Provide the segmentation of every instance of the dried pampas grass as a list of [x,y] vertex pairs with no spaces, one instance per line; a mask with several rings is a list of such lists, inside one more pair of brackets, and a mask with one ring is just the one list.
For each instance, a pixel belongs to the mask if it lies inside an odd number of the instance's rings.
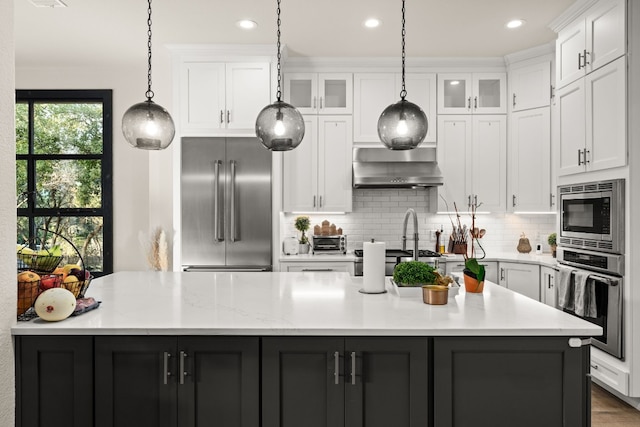
[[149,243],[146,254],[148,263],[151,268],[157,271],[168,271],[168,247],[165,233],[162,228],[158,227],[154,231]]

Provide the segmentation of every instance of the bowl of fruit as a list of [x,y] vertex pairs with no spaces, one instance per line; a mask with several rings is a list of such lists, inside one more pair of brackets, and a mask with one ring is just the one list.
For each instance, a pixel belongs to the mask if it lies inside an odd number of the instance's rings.
[[46,274],[51,273],[57,268],[63,258],[61,248],[56,245],[49,249],[44,248],[37,251],[26,245],[17,245],[17,250],[18,268],[27,269]]

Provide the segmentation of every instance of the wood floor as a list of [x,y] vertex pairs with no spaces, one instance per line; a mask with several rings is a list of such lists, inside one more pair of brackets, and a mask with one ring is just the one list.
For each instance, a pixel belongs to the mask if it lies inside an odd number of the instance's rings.
[[592,397],[591,402],[592,420],[591,427],[640,427],[640,412],[626,403],[618,399],[597,385],[592,382]]

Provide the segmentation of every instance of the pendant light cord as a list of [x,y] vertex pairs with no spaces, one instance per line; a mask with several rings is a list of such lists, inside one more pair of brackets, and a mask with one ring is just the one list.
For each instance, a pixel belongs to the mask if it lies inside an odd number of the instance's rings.
[[281,102],[281,44],[280,39],[281,33],[280,29],[281,25],[280,13],[281,13],[280,5],[281,1],[277,0],[277,90],[276,95],[278,103]]
[[152,22],[151,13],[152,15],[151,2],[153,0],[148,0],[148,18],[147,22],[148,26],[148,89],[145,95],[148,101],[151,101],[154,95],[154,94],[151,88],[152,80],[151,76],[152,70]]
[[401,100],[405,99],[407,93],[405,87],[405,38],[406,34],[405,27],[405,0],[403,0],[402,3],[402,61],[402,86],[400,94]]

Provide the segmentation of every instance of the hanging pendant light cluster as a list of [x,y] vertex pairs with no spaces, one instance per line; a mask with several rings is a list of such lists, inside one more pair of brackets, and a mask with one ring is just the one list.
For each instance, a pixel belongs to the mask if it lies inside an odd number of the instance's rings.
[[288,151],[297,147],[301,142],[304,136],[305,130],[304,120],[300,112],[293,106],[281,100],[281,56],[280,27],[281,23],[280,16],[280,0],[277,0],[277,84],[276,101],[262,109],[257,118],[255,127],[256,135],[264,146],[268,149],[274,151]]
[[135,148],[149,150],[159,150],[168,147],[171,143],[175,134],[175,126],[172,117],[166,109],[152,101],[154,94],[151,88],[152,56],[152,39],[151,0],[148,0],[148,87],[145,94],[147,100],[136,104],[130,107],[123,116],[122,121],[122,130],[126,140]]
[[407,93],[405,86],[405,0],[402,3],[402,86],[400,94],[400,101],[394,104],[389,105],[382,113],[379,118],[377,127],[379,136],[384,145],[389,149],[394,150],[406,150],[413,149],[420,145],[426,136],[428,129],[428,123],[426,115],[422,109],[417,105],[405,100]]

